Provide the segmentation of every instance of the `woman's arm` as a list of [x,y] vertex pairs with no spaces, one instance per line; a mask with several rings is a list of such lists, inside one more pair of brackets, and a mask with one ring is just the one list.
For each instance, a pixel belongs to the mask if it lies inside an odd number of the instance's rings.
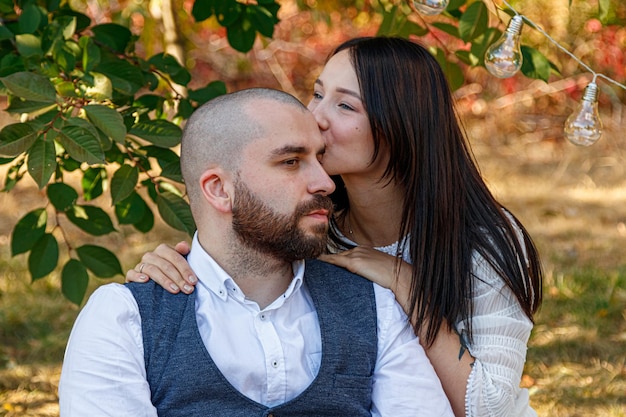
[[[484,259],[474,259],[474,274],[480,278],[477,282],[473,299],[475,310],[472,319],[474,340],[472,345],[462,347],[461,339],[457,332],[446,327],[440,329],[433,344],[425,349],[449,399],[456,416],[474,416],[491,415],[489,410],[499,410],[495,415],[511,415],[524,410],[533,415],[529,405],[526,391],[519,388],[526,354],[526,347],[532,324],[522,312],[518,302],[502,281]],[[399,304],[407,311],[411,276],[411,265],[402,261],[399,276],[395,279],[396,258],[370,248],[358,247],[335,255],[325,255],[319,259],[345,268],[393,291]],[[461,324],[458,331],[464,331]]]
[[153,252],[148,252],[143,255],[140,263],[133,269],[126,272],[126,282],[145,282],[149,278],[155,281],[170,293],[177,293],[182,290],[186,294],[193,292],[197,279],[184,256],[191,250],[188,242],[179,242],[174,248],[164,244],[159,245]]

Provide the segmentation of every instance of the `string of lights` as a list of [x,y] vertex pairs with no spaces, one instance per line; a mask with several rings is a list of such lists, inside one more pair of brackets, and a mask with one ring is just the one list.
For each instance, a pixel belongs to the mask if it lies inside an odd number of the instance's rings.
[[[521,52],[520,37],[522,28],[525,22],[538,31],[560,50],[577,62],[580,66],[593,75],[591,82],[586,87],[580,103],[572,114],[567,118],[564,128],[564,135],[571,143],[581,146],[589,146],[597,142],[602,134],[602,124],[598,111],[598,88],[596,80],[600,78],[626,90],[626,86],[603,74],[595,71],[553,38],[548,33],[526,16],[522,15],[510,4],[505,0],[501,1],[514,13],[501,37],[488,48],[485,53],[485,66],[490,73],[499,78],[508,78],[513,76],[521,69],[523,57]],[[414,10],[426,15],[436,15],[444,11],[450,0],[410,0]]]

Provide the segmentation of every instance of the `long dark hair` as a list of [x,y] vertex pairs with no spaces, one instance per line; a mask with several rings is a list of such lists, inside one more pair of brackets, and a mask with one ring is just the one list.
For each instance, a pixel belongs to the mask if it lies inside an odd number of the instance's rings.
[[[526,315],[531,321],[542,300],[542,273],[538,253],[528,233],[517,219],[494,199],[480,175],[456,112],[452,95],[443,71],[432,55],[422,46],[401,38],[374,37],[352,39],[338,46],[331,55],[348,49],[359,82],[363,102],[368,115],[374,142],[373,162],[382,145],[388,150],[391,157],[381,180],[393,182],[401,186],[405,196],[398,242],[408,235],[413,272],[407,313],[417,333],[425,336],[426,345],[431,346],[439,329],[444,322],[454,331],[458,320],[465,321],[471,341],[472,296],[474,277],[472,271],[472,257],[475,250],[487,260],[515,295]],[[338,181],[337,191],[332,195],[338,210],[347,208],[349,203],[342,182]]]

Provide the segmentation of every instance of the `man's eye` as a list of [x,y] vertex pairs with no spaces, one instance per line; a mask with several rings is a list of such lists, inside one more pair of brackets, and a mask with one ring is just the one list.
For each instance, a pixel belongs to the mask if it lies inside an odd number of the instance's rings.
[[289,166],[296,166],[298,164],[299,160],[297,159],[291,159],[283,161],[283,164]]

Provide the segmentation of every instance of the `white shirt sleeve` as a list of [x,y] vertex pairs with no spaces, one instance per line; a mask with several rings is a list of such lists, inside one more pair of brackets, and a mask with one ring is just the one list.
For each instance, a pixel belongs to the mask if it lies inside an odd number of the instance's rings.
[[157,417],[157,411],[151,403],[150,389],[146,379],[140,315],[136,302],[130,291],[121,284],[109,284],[100,287],[94,292],[76,320],[67,345],[59,387],[60,411],[61,417],[97,417],[102,416]]
[[[472,319],[473,342],[469,347],[470,354],[476,359],[468,381],[466,393],[466,417],[495,416],[528,417],[538,415],[530,406],[528,390],[519,387],[526,357],[527,345],[533,324],[523,311],[514,294],[485,259],[476,254],[474,258],[474,275],[480,279],[475,279],[473,296],[474,312]],[[459,332],[463,330],[465,326],[462,322],[457,324]]]
[[372,416],[377,417],[454,416],[451,407],[438,378],[426,354],[402,310],[391,291],[374,284],[376,297],[378,320],[378,355],[373,377]]

